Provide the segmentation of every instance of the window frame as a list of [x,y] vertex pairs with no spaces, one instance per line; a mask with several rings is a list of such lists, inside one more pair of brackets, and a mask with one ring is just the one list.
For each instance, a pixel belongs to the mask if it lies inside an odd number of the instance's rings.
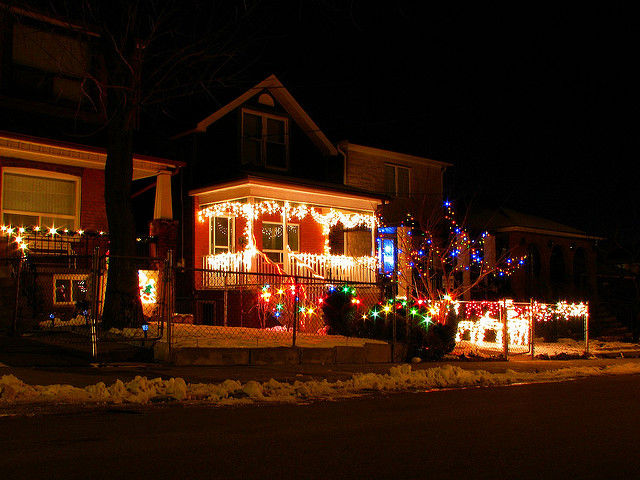
[[[240,128],[241,150],[240,154],[242,164],[250,163],[245,160],[244,153],[244,143],[245,139],[244,130],[244,119],[246,114],[253,115],[260,118],[260,129],[261,135],[259,141],[259,158],[256,160],[258,165],[270,170],[285,171],[289,171],[289,119],[283,116],[246,108],[241,108]],[[284,145],[285,149],[285,166],[281,167],[269,165],[267,154],[267,144],[270,143],[280,145]],[[284,126],[284,143],[268,141],[267,128],[267,119],[271,119],[283,122]]]
[[219,216],[213,216],[209,217],[209,228],[208,237],[209,255],[216,255],[215,250],[218,249],[223,249],[224,247],[215,245],[215,228],[211,228],[215,226],[215,218],[225,218],[229,221],[228,225],[231,226],[229,234],[229,240],[226,252],[220,252],[216,254],[225,253],[235,253],[235,217],[231,216],[225,216],[221,215]]
[[[54,274],[52,284],[53,306],[75,306],[78,300],[73,299],[73,281],[80,281],[84,280],[86,282],[89,278],[89,274]],[[70,302],[60,302],[56,301],[56,282],[59,280],[69,280],[71,285],[70,294]]]
[[[262,221],[261,226],[261,233],[264,225],[276,225],[282,227],[283,236],[282,240],[283,246],[281,250],[271,249],[264,249],[264,237],[262,237],[262,252],[266,254],[267,253],[278,253],[280,257],[280,261],[275,263],[284,263],[284,258],[285,252],[291,251],[295,253],[300,252],[300,223],[291,223],[287,222],[286,225],[282,222],[270,221]],[[287,230],[287,241],[286,246],[284,240],[284,228],[288,229],[293,226],[297,227],[297,232],[298,248],[295,250],[290,249],[289,244],[289,234]]]
[[[404,165],[389,163],[385,163],[384,166],[389,167],[393,169],[394,181],[394,190],[393,195],[397,198],[411,198],[412,193],[411,184],[411,173],[412,168],[408,166]],[[403,169],[407,171],[408,185],[407,184],[408,190],[406,196],[399,196],[399,177],[398,173],[399,169]],[[386,177],[385,179],[385,191],[386,189]],[[384,193],[389,193],[388,191]]]
[[[2,176],[0,194],[0,219],[4,225],[4,213],[38,217],[38,226],[42,227],[52,227],[52,225],[41,225],[41,217],[57,217],[72,220],[73,224],[71,228],[75,230],[79,228],[81,212],[81,177],[73,175],[61,173],[53,171],[27,168],[13,167],[1,167]],[[5,173],[48,179],[71,181],[75,182],[75,214],[71,215],[13,210],[8,210],[4,209]],[[20,225],[26,227],[27,225]]]

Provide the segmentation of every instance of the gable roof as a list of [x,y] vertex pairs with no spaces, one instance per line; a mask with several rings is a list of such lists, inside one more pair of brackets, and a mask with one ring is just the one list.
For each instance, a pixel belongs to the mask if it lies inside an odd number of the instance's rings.
[[549,219],[528,214],[505,208],[499,208],[496,210],[486,210],[474,213],[470,217],[470,223],[478,227],[490,230],[499,231],[516,231],[536,233],[568,237],[591,239],[600,239],[600,237],[589,236],[586,232],[560,223]]
[[198,123],[195,129],[179,134],[174,139],[190,133],[199,132],[205,132],[209,126],[266,89],[272,95],[302,129],[313,143],[322,151],[326,154],[334,156],[339,154],[335,146],[334,146],[275,75],[271,75]]

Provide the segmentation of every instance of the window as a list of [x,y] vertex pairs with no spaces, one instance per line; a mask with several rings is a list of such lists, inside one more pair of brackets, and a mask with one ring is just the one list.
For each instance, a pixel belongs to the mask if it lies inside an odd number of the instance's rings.
[[86,275],[54,275],[53,290],[54,288],[53,295],[54,305],[74,305],[78,302],[85,301],[87,296],[88,284]]
[[[262,222],[262,249],[266,256],[275,263],[282,263],[284,250],[283,247],[283,225],[280,223]],[[295,252],[299,251],[299,225],[293,224],[287,224],[287,234],[288,246],[290,250]]]
[[242,111],[242,162],[248,165],[259,166],[279,170],[287,170],[288,164],[287,119],[267,114],[250,111]]
[[385,192],[389,195],[402,198],[408,198],[410,195],[410,168],[400,166],[387,164],[385,167]]
[[24,226],[61,227],[74,229],[78,223],[79,208],[80,178],[56,173],[30,170],[4,168],[2,182],[2,221],[4,225]]
[[210,253],[213,254],[227,253],[233,251],[234,243],[234,219],[226,217],[210,217]]
[[62,99],[74,102],[80,101],[82,97],[81,80],[86,76],[90,62],[89,45],[85,40],[38,29],[27,25],[16,23],[13,27],[12,56],[13,62],[13,83],[16,88],[26,94],[47,100],[54,99]]

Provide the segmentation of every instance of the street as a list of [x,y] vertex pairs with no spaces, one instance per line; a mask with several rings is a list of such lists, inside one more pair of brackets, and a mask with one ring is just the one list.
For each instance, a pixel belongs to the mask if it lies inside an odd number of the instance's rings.
[[304,405],[268,405],[239,407],[169,406],[150,406],[133,409],[113,407],[95,411],[0,418],[0,469],[3,478],[407,478],[638,478],[640,463],[637,454],[639,419],[640,376],[593,377],[570,382],[404,394]]

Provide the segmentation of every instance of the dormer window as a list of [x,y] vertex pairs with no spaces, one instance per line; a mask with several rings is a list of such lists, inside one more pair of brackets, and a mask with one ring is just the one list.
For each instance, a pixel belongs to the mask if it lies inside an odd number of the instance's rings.
[[282,170],[288,170],[288,123],[286,118],[260,112],[248,110],[242,110],[242,161],[244,165],[261,166],[269,169]]

